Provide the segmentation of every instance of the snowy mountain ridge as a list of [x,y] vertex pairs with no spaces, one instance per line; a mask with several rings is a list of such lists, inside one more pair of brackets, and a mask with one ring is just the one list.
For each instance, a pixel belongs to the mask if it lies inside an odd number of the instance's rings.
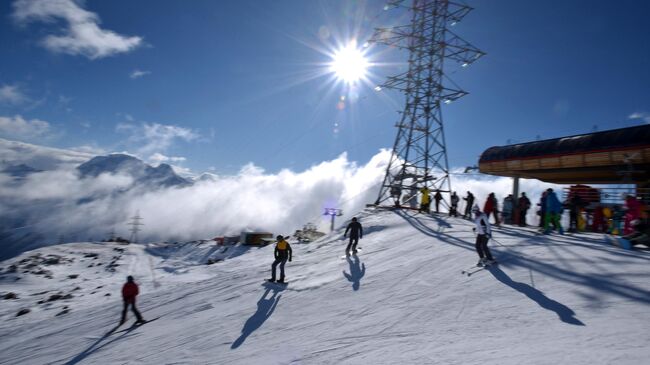
[[[603,244],[601,235],[539,236],[533,228],[496,227],[491,247],[500,264],[467,277],[460,272],[476,263],[471,222],[456,218],[426,216],[409,212],[368,211],[358,216],[365,229],[360,256],[343,259],[342,228],[308,245],[293,244],[294,258],[287,266],[288,287],[262,284],[269,275],[273,246],[238,251],[214,265],[203,265],[201,260],[221,251],[209,242],[171,246],[163,244],[125,246],[74,244],[39,249],[44,261],[52,254],[78,251],[74,265],[58,272],[50,268],[52,279],[32,275],[17,281],[7,280],[6,266],[35,254],[30,252],[1,264],[0,293],[15,292],[19,299],[5,299],[0,313],[1,363],[42,364],[170,363],[289,364],[393,364],[398,363],[501,364],[641,364],[650,354],[649,341],[645,335],[650,323],[649,252],[626,251]],[[158,320],[140,327],[102,337],[118,321],[121,309],[119,290],[127,274],[133,274],[141,287],[138,305],[145,318]],[[37,294],[46,282],[57,292],[75,297],[36,304],[51,294]],[[110,262],[119,255],[113,272],[86,266],[97,260]],[[99,259],[84,256],[96,249],[102,249]],[[56,283],[64,284],[80,293],[56,289]],[[32,312],[16,317],[17,309],[32,307]],[[93,284],[104,285],[93,295]]]
[[145,185],[151,187],[160,187],[185,186],[191,184],[191,182],[177,175],[173,170],[170,165],[162,163],[156,167],[153,167],[133,156],[122,154],[111,154],[104,156],[97,156],[78,166],[77,169],[83,178],[89,176],[96,177],[103,173],[116,174],[121,173],[126,174],[134,179],[134,185]]

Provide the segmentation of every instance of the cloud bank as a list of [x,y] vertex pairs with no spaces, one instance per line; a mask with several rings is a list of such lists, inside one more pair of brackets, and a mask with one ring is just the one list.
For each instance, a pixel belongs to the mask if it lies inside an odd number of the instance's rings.
[[[54,156],[59,151],[67,163],[51,164],[57,169],[34,173],[18,180],[0,172],[0,204],[4,220],[25,226],[42,237],[42,244],[56,244],[62,237],[65,242],[105,239],[111,231],[128,238],[129,219],[138,211],[145,226],[140,234],[141,241],[163,241],[207,239],[220,235],[237,235],[244,230],[259,230],[288,234],[310,222],[317,224],[323,232],[329,229],[329,217],[322,216],[324,208],[341,208],[345,214],[337,219],[337,224],[342,225],[376,199],[390,154],[388,150],[381,151],[363,165],[348,160],[345,152],[335,159],[317,164],[304,171],[282,170],[276,173],[268,173],[252,163],[242,167],[238,174],[231,176],[212,175],[197,180],[194,185],[178,188],[153,189],[142,187],[129,188],[133,182],[131,176],[104,174],[95,177],[80,178],[72,161],[78,161],[84,155],[78,152],[50,149],[26,148],[23,143],[22,154],[23,162],[39,162],[45,150]],[[468,189],[477,196],[477,201],[481,207],[488,193],[495,192],[500,202],[512,189],[512,179],[473,174],[453,173],[452,178],[453,188],[463,197]],[[521,191],[526,191],[534,205],[541,191],[552,185],[532,180],[522,180]],[[535,209],[530,209],[529,218],[535,217]],[[1,154],[7,155],[4,147],[0,142]],[[27,154],[37,155],[25,160]]]
[[82,8],[79,1],[69,0],[17,0],[13,3],[14,11],[12,15],[15,21],[22,25],[32,21],[51,23],[61,19],[68,24],[61,35],[49,35],[42,40],[42,45],[51,52],[75,55],[82,55],[90,59],[97,59],[131,51],[142,45],[142,38],[137,36],[124,36],[99,27],[100,20],[98,15]]
[[27,120],[18,114],[13,117],[8,117],[0,116],[0,136],[21,139],[29,139],[46,136],[50,133],[51,129],[50,125],[48,122],[37,119]]

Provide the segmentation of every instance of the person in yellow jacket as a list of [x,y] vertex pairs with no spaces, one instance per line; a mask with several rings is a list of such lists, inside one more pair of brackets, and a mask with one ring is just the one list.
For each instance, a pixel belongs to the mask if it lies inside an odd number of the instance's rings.
[[425,185],[424,187],[420,189],[420,193],[422,194],[420,207],[419,211],[429,213],[430,205],[430,191]]
[[276,269],[277,266],[280,265],[280,278],[277,282],[278,283],[284,284],[285,275],[284,268],[287,259],[290,263],[292,259],[292,250],[289,244],[281,234],[276,237],[276,246],[274,251],[274,255],[275,259],[272,265],[272,276],[269,282],[276,282]]

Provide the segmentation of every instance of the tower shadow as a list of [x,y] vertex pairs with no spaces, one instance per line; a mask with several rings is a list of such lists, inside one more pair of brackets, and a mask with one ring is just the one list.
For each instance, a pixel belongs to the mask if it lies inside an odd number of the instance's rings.
[[353,290],[357,291],[360,286],[360,282],[361,278],[365,275],[366,267],[365,269],[365,264],[361,263],[357,255],[353,255],[352,258],[348,257],[347,256],[347,260],[350,266],[350,275],[343,270],[343,274],[350,283],[351,281]]
[[[242,345],[248,336],[260,327],[273,313],[281,297],[282,296],[277,294],[284,290],[284,287],[278,286],[274,284],[265,284],[265,290],[262,296],[257,303],[257,310],[245,323],[242,329],[241,334],[231,345],[231,349],[235,349]],[[272,295],[268,298],[265,297],[272,291]]]
[[543,292],[527,284],[514,281],[504,272],[497,266],[491,266],[487,269],[495,278],[504,284],[509,286],[525,295],[529,298],[537,303],[541,307],[550,311],[554,311],[563,322],[574,325],[584,326],[585,324],[575,317],[575,312],[565,305],[547,297]]

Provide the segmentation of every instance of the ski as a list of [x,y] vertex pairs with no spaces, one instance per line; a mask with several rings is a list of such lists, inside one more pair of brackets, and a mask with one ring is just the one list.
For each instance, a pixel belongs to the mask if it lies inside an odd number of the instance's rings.
[[462,274],[469,276],[470,276],[485,269],[489,269],[491,266],[495,266],[498,265],[498,262],[494,262],[490,264],[485,264],[481,266],[474,266],[470,268],[461,271],[461,275]]
[[[161,317],[157,317],[150,320],[147,320],[143,322],[137,323],[137,322],[131,325],[130,327],[113,333],[119,333],[128,332],[140,327],[146,324],[154,321],[160,318]],[[117,328],[116,326],[115,330]]]

